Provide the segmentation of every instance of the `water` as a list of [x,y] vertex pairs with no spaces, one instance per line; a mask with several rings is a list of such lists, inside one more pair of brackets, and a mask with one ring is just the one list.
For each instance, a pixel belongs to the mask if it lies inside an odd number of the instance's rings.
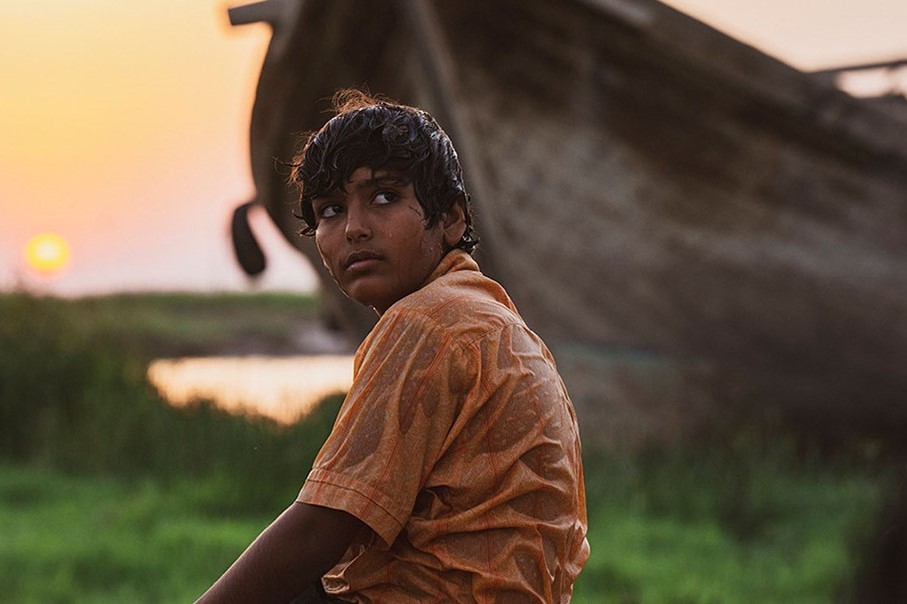
[[267,356],[199,357],[156,360],[150,364],[147,373],[149,381],[171,405],[180,406],[201,400],[210,400],[218,407],[234,413],[250,412],[268,417],[282,423],[293,423],[313,409],[316,404],[327,396],[348,391],[352,380],[353,357],[349,355],[313,355],[308,356],[274,357]]

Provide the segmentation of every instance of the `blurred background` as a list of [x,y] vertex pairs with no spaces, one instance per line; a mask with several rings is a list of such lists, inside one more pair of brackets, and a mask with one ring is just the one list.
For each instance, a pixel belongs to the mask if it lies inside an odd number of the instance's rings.
[[[71,295],[154,289],[217,291],[248,287],[232,259],[226,225],[234,205],[254,195],[248,156],[250,116],[260,69],[271,31],[263,22],[231,29],[224,2],[162,0],[132,4],[101,1],[10,0],[5,3],[0,58],[5,91],[0,100],[0,204],[0,288],[11,289],[21,284],[54,294]],[[904,33],[907,9],[903,3],[884,0],[787,3],[777,0],[757,4],[741,1],[676,0],[666,3],[804,71],[907,57]],[[268,232],[268,221],[259,221],[264,244],[273,248],[271,268],[256,287],[310,292],[316,283],[301,258]],[[69,245],[69,263],[54,271],[37,271],[25,255],[29,239],[44,232],[56,233]],[[854,84],[855,92],[878,93],[880,82]],[[893,83],[882,78],[881,85],[905,86],[902,72]]]
[[[374,318],[351,308],[330,289],[305,241],[296,240],[281,168],[297,133],[319,126],[332,88],[356,83],[429,108],[453,136],[477,191],[526,219],[519,225],[476,194],[483,239],[482,265],[505,285],[555,353],[577,407],[583,433],[593,555],[575,594],[580,602],[886,602],[907,599],[904,445],[907,162],[907,4],[899,1],[579,0],[569,2],[349,3],[273,1],[228,13],[228,3],[211,1],[7,0],[0,24],[0,529],[0,589],[15,601],[186,601],[198,595],[294,496],[331,424],[351,376],[351,353]],[[248,201],[248,223],[266,259],[267,270],[248,276],[237,261],[230,225],[234,209]],[[558,196],[570,198],[565,217],[545,205]],[[526,265],[543,265],[545,277],[531,280]],[[428,58],[426,67],[400,59],[401,53]]]
[[[233,206],[253,194],[248,156],[250,115],[257,79],[270,32],[264,23],[239,29],[229,27],[225,2],[146,2],[131,4],[93,0],[87,2],[53,1],[6,3],[0,64],[5,84],[0,107],[0,152],[2,220],[0,230],[0,288],[23,286],[66,296],[141,290],[237,291],[249,287],[231,256],[227,227]],[[306,263],[295,254],[273,253],[273,268],[256,288],[310,291],[314,285]],[[46,232],[56,233],[69,247],[69,262],[55,269],[37,269],[25,252],[31,238]],[[263,240],[282,245],[282,239],[267,237],[267,221],[262,221]]]

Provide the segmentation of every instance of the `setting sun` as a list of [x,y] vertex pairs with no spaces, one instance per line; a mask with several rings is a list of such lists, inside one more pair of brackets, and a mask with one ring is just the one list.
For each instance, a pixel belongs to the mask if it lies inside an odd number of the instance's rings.
[[25,252],[25,259],[29,267],[43,274],[60,272],[68,263],[70,258],[70,250],[66,241],[58,235],[53,233],[42,233],[31,238],[26,245]]

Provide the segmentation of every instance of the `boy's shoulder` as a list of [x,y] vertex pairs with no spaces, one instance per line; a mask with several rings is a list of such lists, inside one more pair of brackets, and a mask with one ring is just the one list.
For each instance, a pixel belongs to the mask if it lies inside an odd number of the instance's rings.
[[417,321],[427,328],[435,328],[443,332],[478,333],[492,331],[511,324],[525,325],[513,303],[502,286],[476,269],[451,271],[437,277],[418,290],[400,300],[387,311],[382,319],[412,321]]

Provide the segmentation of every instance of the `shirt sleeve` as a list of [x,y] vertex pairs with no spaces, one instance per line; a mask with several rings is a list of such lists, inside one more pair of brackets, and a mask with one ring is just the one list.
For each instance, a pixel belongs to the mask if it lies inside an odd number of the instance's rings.
[[419,492],[433,466],[444,450],[465,391],[474,386],[466,371],[462,352],[453,335],[434,325],[431,320],[417,313],[395,313],[392,309],[383,317],[366,343],[353,382],[331,434],[322,448],[300,493],[298,501],[344,510],[369,525],[388,547],[393,543],[409,517]]

